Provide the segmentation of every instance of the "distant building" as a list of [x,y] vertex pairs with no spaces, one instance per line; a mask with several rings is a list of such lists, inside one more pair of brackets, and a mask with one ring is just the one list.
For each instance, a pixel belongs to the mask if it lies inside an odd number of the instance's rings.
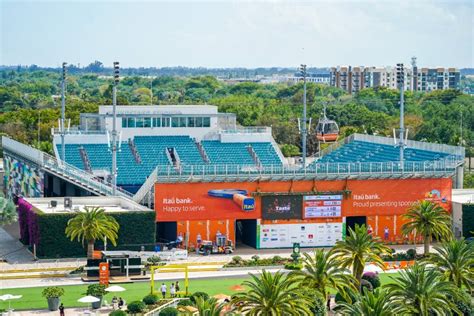
[[[308,73],[306,79],[307,82],[309,82],[321,84],[325,84],[329,85],[330,83],[330,74],[328,73]],[[303,78],[300,73],[296,73],[293,77],[287,77],[287,81],[290,82],[297,83],[303,80]]]
[[[397,89],[397,84],[396,67],[389,66],[385,67],[344,66],[331,67],[329,77],[331,86],[340,88],[352,94],[357,92],[362,89],[372,87],[387,87],[393,89]],[[419,68],[415,67],[411,68],[406,67],[404,73],[404,89],[414,91],[426,91],[450,89],[456,89],[459,87],[460,73],[458,69],[454,68]]]

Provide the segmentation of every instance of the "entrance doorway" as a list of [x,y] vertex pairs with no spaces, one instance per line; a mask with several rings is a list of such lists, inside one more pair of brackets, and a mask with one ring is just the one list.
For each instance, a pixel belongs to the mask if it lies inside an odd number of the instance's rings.
[[348,237],[349,233],[349,228],[353,230],[355,230],[355,226],[357,225],[361,226],[362,225],[367,225],[367,217],[365,216],[348,216],[350,217],[346,217],[346,234]]
[[254,219],[247,219],[243,220],[236,220],[235,230],[236,246],[237,249],[241,245],[246,245],[251,247],[256,248],[257,228],[257,221]]
[[172,241],[175,241],[177,237],[177,222],[157,222],[156,225],[156,242],[165,243]]

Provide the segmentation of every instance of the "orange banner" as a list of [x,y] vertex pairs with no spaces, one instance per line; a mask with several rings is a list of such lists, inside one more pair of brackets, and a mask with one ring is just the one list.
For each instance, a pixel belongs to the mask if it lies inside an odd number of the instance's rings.
[[[337,192],[343,195],[341,217],[350,216],[400,215],[405,213],[407,209],[417,201],[425,199],[434,201],[450,211],[452,182],[450,178],[438,178],[436,179],[411,179],[357,180],[314,181],[295,181],[211,183],[187,183],[155,184],[155,207],[157,221],[202,220],[233,219],[255,219],[262,218],[261,199],[261,194],[283,194],[307,196],[322,194],[332,194]],[[244,211],[241,203],[235,203],[246,200],[246,206]]]
[[99,284],[109,285],[109,263],[107,262],[101,262],[99,265]]

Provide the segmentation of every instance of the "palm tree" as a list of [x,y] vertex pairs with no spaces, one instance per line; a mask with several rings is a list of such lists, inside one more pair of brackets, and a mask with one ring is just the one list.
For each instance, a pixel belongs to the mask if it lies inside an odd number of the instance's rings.
[[16,208],[12,201],[7,199],[1,195],[0,196],[0,225],[8,225],[12,223],[17,221],[18,216]]
[[304,253],[303,264],[304,270],[291,272],[290,276],[293,278],[303,286],[312,289],[318,293],[327,301],[329,297],[329,290],[332,289],[343,293],[348,288],[353,288],[353,279],[351,275],[347,274],[348,270],[339,266],[332,253],[320,249],[315,251],[313,258],[309,253]]
[[197,296],[195,306],[198,310],[199,314],[199,316],[219,316],[223,310],[225,306],[225,304],[219,304],[215,298],[211,298],[207,300],[200,296]]
[[427,262],[432,264],[442,272],[447,280],[454,283],[459,288],[464,286],[471,291],[474,284],[474,245],[466,243],[464,239],[458,240],[453,239],[453,240],[442,243],[440,247],[435,247],[435,253],[433,253],[427,258]]
[[393,299],[394,313],[425,316],[436,314],[437,315],[450,315],[452,311],[459,312],[456,306],[453,302],[452,298],[459,299],[460,295],[458,288],[452,282],[443,280],[442,273],[432,268],[428,268],[426,265],[418,263],[405,270],[401,270],[398,276],[391,278],[396,282],[385,285]]
[[452,235],[451,226],[451,216],[447,211],[437,204],[430,201],[423,200],[416,203],[411,207],[409,209],[403,216],[408,222],[402,225],[401,231],[404,235],[408,235],[411,233],[423,235],[424,240],[424,256],[428,255],[431,241],[433,237],[447,239],[451,239]]
[[393,311],[393,307],[389,293],[385,290],[381,288],[378,288],[373,291],[368,291],[366,288],[363,295],[359,294],[355,297],[358,299],[352,303],[343,302],[339,302],[335,310],[342,315],[361,316],[389,316],[394,315]]
[[390,249],[379,241],[369,234],[365,225],[356,225],[354,230],[349,227],[349,234],[344,241],[338,241],[331,251],[333,255],[337,258],[337,262],[344,268],[351,268],[353,277],[356,279],[359,292],[361,292],[361,281],[363,272],[366,264],[370,262],[384,269],[384,263],[381,257],[382,254],[390,254]]
[[65,232],[67,237],[69,237],[72,241],[76,239],[84,244],[85,241],[88,244],[87,251],[88,258],[92,258],[94,247],[94,242],[98,239],[105,241],[106,237],[115,247],[118,236],[119,225],[113,217],[105,214],[105,209],[98,207],[85,207],[83,212],[79,212],[72,218],[68,222]]
[[277,272],[273,275],[269,272],[263,270],[260,276],[249,274],[253,280],[242,283],[250,289],[246,292],[238,293],[233,298],[231,302],[242,313],[250,316],[257,315],[265,316],[282,315],[312,315],[310,308],[312,303],[311,296],[304,292],[292,278],[285,276],[282,272]]

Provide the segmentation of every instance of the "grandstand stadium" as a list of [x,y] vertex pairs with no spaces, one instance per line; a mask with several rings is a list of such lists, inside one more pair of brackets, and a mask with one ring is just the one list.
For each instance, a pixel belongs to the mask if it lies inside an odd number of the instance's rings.
[[[331,145],[306,166],[291,164],[282,154],[272,135],[271,127],[242,127],[237,125],[235,114],[218,112],[217,107],[208,105],[173,105],[169,106],[117,106],[117,129],[119,133],[119,150],[117,154],[117,186],[115,190],[110,182],[112,158],[109,132],[112,128],[112,106],[101,106],[98,113],[81,113],[80,126],[68,129],[65,136],[65,160],[61,161],[62,145],[59,130],[53,130],[55,158],[4,136],[2,140],[5,164],[5,180],[9,196],[49,197],[53,196],[118,195],[155,208],[158,239],[174,240],[178,234],[185,235],[190,246],[198,239],[214,239],[217,234],[224,233],[229,239],[258,248],[290,247],[294,241],[304,246],[329,246],[343,237],[347,228],[359,223],[370,225],[377,236],[385,237],[385,231],[390,230],[389,241],[407,241],[400,235],[401,215],[414,202],[421,199],[433,199],[450,209],[451,189],[462,187],[462,165],[465,148],[407,140],[404,163],[399,162],[399,149],[392,138],[355,134]],[[243,195],[252,206],[245,209],[238,195]]]

